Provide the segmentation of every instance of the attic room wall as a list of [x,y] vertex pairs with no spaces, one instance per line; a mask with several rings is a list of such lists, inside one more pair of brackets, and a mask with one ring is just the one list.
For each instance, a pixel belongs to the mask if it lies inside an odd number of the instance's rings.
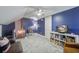
[[[52,31],[56,31],[56,26],[61,25],[63,24],[68,25],[68,32],[71,33],[78,34],[79,36],[79,7],[77,7],[72,9],[59,13],[58,13],[52,16]],[[57,19],[56,17],[60,16],[60,20],[58,22]]]
[[49,39],[50,39],[50,34],[52,30],[52,16],[47,16],[49,17],[45,17],[45,37]]
[[[33,30],[34,33],[37,33],[41,35],[45,35],[45,19],[43,18],[37,21],[37,22],[39,26],[37,30]],[[27,31],[28,28],[32,26],[33,26],[33,19],[31,19],[23,18],[22,21],[23,23],[22,24],[25,30]]]
[[15,32],[16,32],[21,29],[21,20],[17,20],[16,22],[15,20]]
[[23,18],[22,17],[22,22],[23,28],[27,31],[29,27],[31,27],[33,24],[31,19]]
[[2,37],[2,25],[0,25],[0,37]]
[[41,18],[43,19],[38,20],[38,28],[37,33],[41,34],[41,35],[45,36],[45,18]]
[[15,22],[13,22],[7,25],[2,25],[2,37],[10,35],[13,35],[13,33],[15,26]]

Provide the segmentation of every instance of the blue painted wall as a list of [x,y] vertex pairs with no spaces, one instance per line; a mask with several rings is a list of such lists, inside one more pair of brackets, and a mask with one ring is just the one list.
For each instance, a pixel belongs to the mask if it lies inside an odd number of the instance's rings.
[[2,25],[2,37],[10,35],[13,35],[13,32],[15,27],[15,23],[14,22],[7,25]]
[[33,25],[32,20],[32,19],[23,18],[22,21],[23,28],[27,31],[29,27]]
[[[64,24],[68,25],[69,29],[69,33],[74,33],[79,35],[79,7],[78,7],[71,9],[57,14],[56,14],[52,16],[52,31],[56,31],[56,26]],[[58,18],[57,19],[57,17],[58,17]]]
[[[36,32],[42,35],[45,35],[45,22],[44,18],[42,19],[41,19],[37,21],[38,25],[39,25],[38,30],[34,30],[34,32]],[[33,25],[33,21],[32,23],[33,19],[31,19],[23,18],[22,20],[24,29],[26,29],[26,32],[28,28]]]
[[43,18],[39,20],[38,21],[38,26],[39,24],[38,31],[37,32],[42,35],[45,35],[45,19]]

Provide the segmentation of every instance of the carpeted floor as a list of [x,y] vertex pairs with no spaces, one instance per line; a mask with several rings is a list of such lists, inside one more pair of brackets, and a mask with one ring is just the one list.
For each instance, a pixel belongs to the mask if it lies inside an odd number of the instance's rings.
[[56,47],[57,46],[51,45],[51,44],[47,39],[38,34],[35,34],[28,36],[22,39],[21,40],[20,38],[23,49],[23,52],[26,53],[62,53],[63,51],[64,50]]

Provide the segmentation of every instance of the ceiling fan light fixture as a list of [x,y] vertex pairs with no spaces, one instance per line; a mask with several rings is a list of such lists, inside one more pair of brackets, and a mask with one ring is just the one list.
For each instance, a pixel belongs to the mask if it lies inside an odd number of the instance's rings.
[[40,12],[42,12],[41,8],[39,11]]
[[37,16],[41,16],[43,14],[41,13],[37,13]]
[[41,16],[43,12],[40,8],[39,10],[36,11],[36,15],[39,16]]

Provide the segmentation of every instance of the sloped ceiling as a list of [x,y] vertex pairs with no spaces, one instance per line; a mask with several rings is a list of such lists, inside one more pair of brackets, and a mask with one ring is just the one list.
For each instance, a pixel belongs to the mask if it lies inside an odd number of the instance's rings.
[[[70,9],[76,7],[74,6],[0,6],[0,24],[8,24],[14,21],[18,20],[23,17],[30,18],[30,17],[34,17],[40,18],[45,17],[49,15],[52,15],[59,12]],[[36,15],[36,11],[40,10],[38,9],[45,10],[43,14],[44,15],[39,16],[39,17]]]
[[14,21],[19,19],[23,17],[26,10],[26,8],[24,7],[10,7],[12,6],[5,7],[7,6],[4,6],[0,7],[0,24],[7,24]]

